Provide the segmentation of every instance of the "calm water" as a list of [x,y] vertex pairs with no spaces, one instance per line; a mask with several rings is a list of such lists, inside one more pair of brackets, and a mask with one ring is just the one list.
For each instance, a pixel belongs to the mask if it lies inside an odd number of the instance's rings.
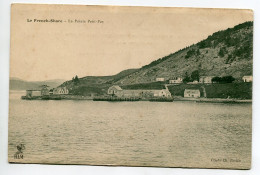
[[[92,164],[100,165],[105,164],[114,165],[151,166],[182,167],[206,167],[247,168],[250,166],[251,154],[251,104],[220,104],[185,102],[174,102],[170,103],[156,102],[110,102],[76,101],[65,100],[61,101],[32,101],[20,100],[21,92],[17,92],[11,91],[10,96],[9,137],[9,161],[29,163],[74,164]],[[23,152],[23,159],[14,159],[14,155],[17,151],[16,146],[21,143],[25,144],[25,149]]]

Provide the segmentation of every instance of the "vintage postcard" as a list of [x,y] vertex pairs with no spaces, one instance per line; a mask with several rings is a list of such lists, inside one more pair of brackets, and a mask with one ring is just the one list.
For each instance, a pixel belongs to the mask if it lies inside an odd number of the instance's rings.
[[247,169],[251,168],[252,105],[253,59],[253,11],[244,9],[210,9],[188,8],[135,7],[70,5],[11,4],[10,90],[9,113],[9,134],[8,159],[10,163],[80,164],[91,165],[174,167],[204,168]]

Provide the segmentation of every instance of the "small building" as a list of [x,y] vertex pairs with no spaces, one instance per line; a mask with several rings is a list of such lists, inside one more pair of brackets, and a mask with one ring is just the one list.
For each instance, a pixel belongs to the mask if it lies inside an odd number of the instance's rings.
[[187,98],[199,98],[200,96],[200,91],[197,89],[185,89],[184,93],[184,97]]
[[108,94],[113,96],[119,94],[122,90],[122,88],[121,87],[117,85],[112,85],[114,86],[109,87],[108,92]]
[[26,90],[26,97],[30,98],[32,97],[36,97],[45,96],[49,95],[49,91],[48,87],[50,87],[46,85],[42,85],[38,87],[42,88],[40,89],[36,89]]
[[154,93],[154,97],[166,97],[170,98],[171,96],[171,94],[169,90],[167,89],[162,89],[160,90],[154,90],[153,95]]
[[253,76],[244,76],[242,77],[243,81],[244,82],[252,82],[253,80]]
[[58,87],[54,89],[53,92],[54,95],[69,94],[69,90],[65,87]]
[[90,96],[93,98],[97,96],[99,94],[95,93],[90,93]]
[[45,96],[49,95],[49,91],[48,87],[50,86],[46,85],[42,85],[40,86],[41,90],[41,96]]
[[33,97],[40,97],[41,95],[41,90],[26,90],[26,97],[30,98]]
[[201,76],[199,79],[199,83],[208,84],[212,83],[212,80],[214,76]]
[[171,84],[179,84],[183,82],[183,79],[180,77],[175,77],[169,80],[170,85]]
[[200,83],[196,80],[195,80],[191,82],[186,83],[189,84],[196,84]]
[[157,83],[158,82],[162,82],[165,81],[165,78],[156,78]]
[[49,93],[51,96],[53,94],[53,90],[55,89],[51,89],[50,88]]

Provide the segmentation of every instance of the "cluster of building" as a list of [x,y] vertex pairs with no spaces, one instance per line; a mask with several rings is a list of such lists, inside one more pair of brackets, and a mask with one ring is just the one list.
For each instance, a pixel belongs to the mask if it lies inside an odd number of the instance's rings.
[[[169,98],[172,96],[166,85],[165,87],[167,88],[163,89],[156,90],[134,89],[123,89],[119,86],[118,85],[114,85],[109,88],[107,93],[108,95],[123,98],[133,98],[131,97],[138,98]],[[184,97],[187,98],[197,98],[201,97],[201,93],[199,89],[185,89],[184,92]],[[213,83],[212,80],[215,76],[201,76],[198,81],[194,81],[187,84],[209,84]],[[183,83],[183,78],[181,77],[175,77],[168,80],[170,84],[179,84]],[[242,78],[243,82],[252,82],[253,80],[252,76],[245,76]],[[155,79],[158,82],[166,82],[165,78],[160,77]],[[206,90],[204,89],[203,94],[204,92],[204,97],[206,96],[204,91]]]
[[[187,98],[197,98],[201,97],[201,93],[199,89],[185,89],[184,92],[184,97]],[[214,76],[200,76],[199,81],[195,81],[187,83],[188,84],[209,84],[213,83],[212,78],[213,80]],[[181,77],[173,77],[168,80],[169,84],[179,84],[183,83],[183,78]],[[243,76],[242,78],[243,82],[251,82],[253,81],[253,77],[250,75],[246,76]],[[159,77],[155,79],[157,80],[155,81],[159,82],[163,82],[168,81],[165,78]],[[157,95],[157,91],[154,91],[154,96]],[[205,94],[206,92],[204,92],[204,97],[206,96]],[[168,90],[167,88],[166,92]],[[142,90],[141,90],[139,91],[144,91]],[[137,92],[136,89],[135,91]],[[205,91],[205,89],[203,90]]]
[[45,85],[41,85],[39,89],[36,89],[26,90],[26,97],[30,98],[33,97],[47,96],[52,95],[56,95],[69,94],[69,90],[65,87],[59,87],[52,89],[48,89],[49,86]]
[[[199,80],[200,81],[195,81],[187,83],[190,84],[204,83],[206,84],[207,83],[212,83],[212,78],[215,76],[201,76]],[[181,77],[172,77],[174,78],[171,78],[167,81],[169,81],[169,84],[178,84],[183,83],[183,78]],[[165,78],[156,78],[157,83],[158,82],[162,82],[166,81]]]
[[[149,98],[171,98],[172,96],[166,85],[166,89],[154,90],[135,89],[122,89],[120,86],[116,85],[112,85],[108,90],[108,95],[121,98],[144,98],[142,99]],[[196,89],[185,89],[184,93],[184,97],[187,98],[199,98],[201,95],[200,90]]]
[[[199,81],[196,81],[196,80],[192,82],[186,83],[189,84],[209,84],[213,83],[212,80],[215,77],[213,76],[200,76]],[[168,80],[169,82],[169,84],[178,84],[183,83],[183,78],[181,77],[173,77]],[[253,76],[249,75],[250,76],[243,76],[242,78],[243,82],[252,82],[253,80]],[[167,80],[164,78],[160,77],[155,79],[157,80],[155,81],[160,82],[164,82]]]
[[119,86],[117,85],[113,85],[115,86],[111,86],[108,90],[108,95],[114,96],[122,98],[171,98],[171,94],[167,87],[165,88],[167,89],[153,90],[150,89],[148,90],[141,89],[143,90],[137,89],[123,89]]

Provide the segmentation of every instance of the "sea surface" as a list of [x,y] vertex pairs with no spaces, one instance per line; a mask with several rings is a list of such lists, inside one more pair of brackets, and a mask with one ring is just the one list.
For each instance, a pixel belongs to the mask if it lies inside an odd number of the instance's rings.
[[[187,167],[212,168],[232,168],[245,169],[250,168],[251,157],[252,115],[252,109],[251,104],[224,104],[185,102],[114,102],[59,100],[57,101],[48,100],[44,101],[36,100],[21,100],[20,97],[26,92],[16,91],[10,91],[9,134],[9,162],[32,163],[65,164],[111,165],[140,166]],[[18,150],[16,146],[20,144],[24,144],[26,148],[22,150],[22,157],[14,157]]]

